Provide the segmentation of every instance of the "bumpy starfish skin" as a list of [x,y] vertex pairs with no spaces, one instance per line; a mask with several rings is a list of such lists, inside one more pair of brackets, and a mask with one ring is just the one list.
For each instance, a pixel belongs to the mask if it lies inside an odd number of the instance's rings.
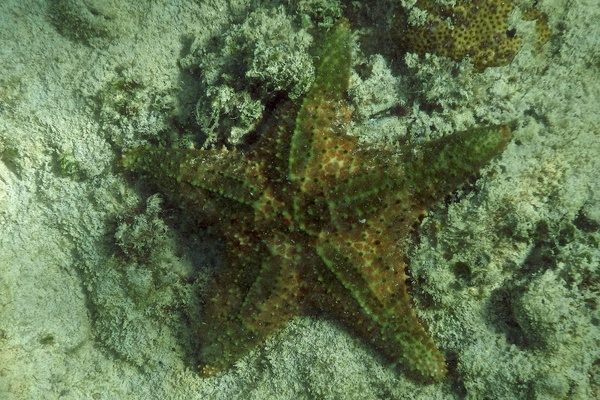
[[355,137],[344,135],[351,117],[345,101],[350,65],[349,30],[346,23],[341,23],[323,38],[314,85],[299,106],[288,102],[279,106],[260,131],[258,142],[248,151],[140,148],[124,155],[123,165],[126,169],[148,175],[174,201],[209,225],[217,228],[228,249],[226,270],[217,272],[205,298],[202,331],[201,372],[208,376],[229,367],[297,315],[318,315],[332,318],[368,342],[391,360],[400,362],[411,376],[427,382],[440,381],[447,372],[444,359],[416,317],[407,290],[404,268],[409,236],[426,208],[441,199],[501,152],[511,136],[507,127],[497,126],[460,133],[417,147],[406,148],[403,155],[362,146]]

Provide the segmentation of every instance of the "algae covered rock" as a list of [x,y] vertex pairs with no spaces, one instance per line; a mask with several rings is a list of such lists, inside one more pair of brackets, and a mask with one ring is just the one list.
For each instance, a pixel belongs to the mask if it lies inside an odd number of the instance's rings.
[[279,97],[298,98],[306,92],[312,83],[314,75],[312,60],[308,50],[312,43],[312,36],[305,30],[299,27],[298,22],[280,6],[272,10],[266,11],[261,9],[251,13],[243,23],[233,25],[207,44],[201,38],[192,44],[191,54],[181,60],[181,66],[199,74],[202,94],[196,106],[196,120],[201,129],[208,137],[208,142],[215,142],[219,135],[227,135],[233,144],[238,144],[244,135],[252,131],[268,110],[268,105]]

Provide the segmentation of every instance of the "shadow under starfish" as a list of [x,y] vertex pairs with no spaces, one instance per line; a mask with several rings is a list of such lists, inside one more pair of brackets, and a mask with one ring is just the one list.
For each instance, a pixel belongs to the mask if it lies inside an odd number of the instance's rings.
[[201,374],[210,376],[229,367],[296,316],[304,314],[330,317],[369,343],[391,360],[400,362],[410,376],[425,382],[440,382],[446,373],[445,362],[440,352],[416,317],[407,289],[405,267],[409,239],[416,223],[425,210],[458,187],[504,149],[511,137],[507,126],[494,126],[462,132],[419,146],[405,148],[400,155],[384,149],[369,149],[359,143],[357,138],[346,135],[350,114],[345,101],[351,62],[348,24],[342,21],[323,36],[314,84],[300,104],[287,102],[279,106],[258,132],[258,142],[249,150],[214,150],[139,148],[125,154],[121,163],[125,169],[146,175],[174,201],[218,231],[227,247],[227,269],[215,276],[206,294],[200,334],[203,345],[200,358]]

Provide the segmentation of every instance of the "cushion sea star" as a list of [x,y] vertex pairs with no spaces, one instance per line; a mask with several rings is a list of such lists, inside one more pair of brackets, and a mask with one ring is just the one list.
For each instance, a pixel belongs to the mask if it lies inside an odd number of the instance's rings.
[[258,132],[259,139],[249,150],[215,150],[139,148],[125,154],[122,163],[125,169],[147,175],[167,194],[184,208],[217,229],[228,249],[226,270],[216,274],[205,298],[200,361],[202,374],[209,376],[230,366],[297,315],[306,314],[330,317],[371,344],[389,359],[400,362],[411,376],[427,382],[440,381],[446,374],[445,360],[416,317],[408,294],[404,269],[409,238],[419,217],[430,206],[456,188],[502,151],[511,136],[506,126],[495,126],[458,133],[420,146],[409,147],[400,155],[384,149],[369,149],[359,143],[357,138],[346,135],[350,114],[344,98],[349,80],[350,59],[349,28],[343,21],[324,35],[314,83],[300,105],[288,102],[279,106]]

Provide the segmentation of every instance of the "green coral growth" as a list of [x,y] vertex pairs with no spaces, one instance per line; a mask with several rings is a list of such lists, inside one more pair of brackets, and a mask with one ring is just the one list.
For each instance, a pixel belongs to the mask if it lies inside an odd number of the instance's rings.
[[331,28],[342,16],[342,12],[340,2],[337,0],[301,0],[295,3],[297,12],[301,15],[302,21],[304,26],[311,26],[315,23],[317,27],[324,28]]
[[176,364],[186,360],[195,340],[187,323],[186,315],[199,313],[196,309],[198,303],[194,285],[195,276],[189,260],[182,260],[172,253],[180,240],[173,235],[161,216],[162,209],[160,196],[154,195],[149,198],[144,210],[130,213],[119,222],[114,237],[118,250],[102,269],[86,271],[85,281],[95,313],[95,328],[100,341],[122,358],[141,368],[154,369],[161,361]]
[[181,61],[182,67],[194,70],[198,70],[201,76],[201,94],[196,109],[196,118],[200,127],[208,137],[208,143],[213,142],[220,136],[228,136],[233,144],[238,143],[244,135],[252,131],[265,113],[265,106],[281,95],[294,99],[298,98],[308,90],[312,83],[314,72],[313,63],[308,51],[312,42],[312,37],[304,30],[299,28],[293,18],[280,7],[269,11],[259,10],[250,14],[243,24],[234,25],[208,45],[201,40],[193,44],[191,54]]
[[71,153],[66,153],[59,155],[58,160],[60,171],[62,176],[69,177],[76,180],[80,178],[81,171],[79,163],[75,159]]
[[173,122],[175,118],[176,100],[173,91],[161,90],[146,84],[144,79],[127,68],[122,68],[116,72],[113,80],[107,83],[103,89],[98,92],[96,99],[99,105],[99,116],[103,124],[103,132],[110,141],[121,146],[139,145],[141,139],[151,139],[155,140],[158,133],[170,130],[174,131]]

